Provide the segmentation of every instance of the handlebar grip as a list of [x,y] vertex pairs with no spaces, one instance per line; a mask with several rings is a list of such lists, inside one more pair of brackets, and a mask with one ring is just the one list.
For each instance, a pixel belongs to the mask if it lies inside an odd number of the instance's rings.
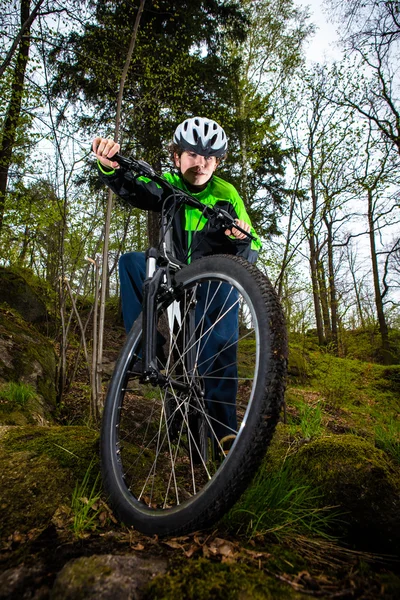
[[127,158],[117,153],[109,159],[121,164],[119,165],[128,169],[132,169],[141,175],[147,175],[150,177],[156,176],[156,173],[149,163],[142,160],[137,159]]
[[[108,159],[116,162],[122,166],[125,162],[128,163],[128,159],[127,159],[118,153]],[[127,164],[124,166],[128,166]]]

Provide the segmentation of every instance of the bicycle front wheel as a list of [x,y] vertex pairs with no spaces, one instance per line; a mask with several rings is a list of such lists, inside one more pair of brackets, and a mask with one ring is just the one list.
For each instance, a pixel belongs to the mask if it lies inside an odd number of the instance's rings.
[[230,508],[244,490],[257,469],[272,437],[283,401],[287,356],[287,344],[283,314],[277,297],[269,281],[256,267],[240,257],[214,256],[199,259],[176,274],[176,299],[167,302],[161,298],[158,313],[159,338],[163,343],[158,352],[166,382],[162,387],[140,383],[141,317],[134,325],[125,343],[109,386],[103,417],[101,451],[103,483],[110,502],[120,520],[147,534],[170,535],[183,534],[212,524]]

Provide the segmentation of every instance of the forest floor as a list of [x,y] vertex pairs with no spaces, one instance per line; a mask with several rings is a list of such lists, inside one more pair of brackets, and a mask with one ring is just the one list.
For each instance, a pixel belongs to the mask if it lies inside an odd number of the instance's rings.
[[[286,524],[284,536],[277,531],[262,530],[249,533],[249,527],[241,527],[240,518],[227,516],[211,529],[192,533],[186,536],[160,539],[146,536],[118,523],[101,494],[91,513],[87,511],[82,528],[77,529],[70,506],[61,504],[50,518],[38,527],[17,528],[0,542],[0,600],[53,600],[141,598],[145,600],[181,598],[190,600],[223,599],[333,598],[374,600],[378,598],[394,600],[400,597],[400,559],[394,553],[366,547],[334,535],[322,537]],[[66,398],[59,417],[59,425],[82,430],[87,427],[88,411],[87,377],[83,368]],[[313,408],[322,391],[313,387],[311,379],[304,383],[303,373],[300,378],[291,382],[288,389],[287,424],[281,424],[279,436],[288,437],[285,428],[290,427],[291,445],[294,439],[293,428],[298,428],[302,408],[298,403],[299,396]],[[355,429],[355,413],[336,405],[323,420],[325,431],[341,433]],[[106,368],[110,373],[125,335],[121,327],[113,327],[106,332]],[[306,444],[315,437],[312,431],[309,437],[297,438],[298,446]],[[34,435],[32,428],[25,432],[25,441]],[[90,426],[90,436],[96,438],[96,431]],[[7,435],[12,427],[6,426],[2,434]],[[24,449],[15,446],[17,453]]]

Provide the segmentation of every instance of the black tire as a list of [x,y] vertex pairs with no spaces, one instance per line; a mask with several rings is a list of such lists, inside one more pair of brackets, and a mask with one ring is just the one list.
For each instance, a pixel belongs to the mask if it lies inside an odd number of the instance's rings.
[[[170,306],[170,321],[183,329],[185,321],[181,314],[199,295],[200,288],[204,297],[208,293],[204,306],[211,306],[219,284],[236,291],[230,306],[227,301],[213,317],[214,326],[207,327],[197,317],[195,342],[187,340],[187,348],[196,348],[196,359],[191,374],[183,366],[182,350],[177,351],[175,332],[164,346],[165,361],[164,370],[167,377],[188,383],[186,390],[175,389],[172,384],[164,390],[140,384],[133,367],[141,340],[141,318],[134,324],[119,358],[108,391],[103,417],[101,440],[101,461],[104,488],[115,513],[121,521],[149,535],[157,534],[161,536],[182,534],[211,525],[231,507],[246,487],[257,469],[274,433],[284,396],[287,355],[287,340],[283,314],[275,292],[269,281],[256,267],[240,257],[224,256],[211,256],[196,261],[176,274],[176,284],[181,287],[180,315],[172,317],[178,302]],[[237,323],[238,341],[228,342],[218,356],[227,356],[233,346],[237,352],[237,381],[225,381],[221,374],[205,367],[204,353],[209,333],[231,314],[234,306],[240,307],[240,318]],[[218,400],[213,397],[212,377],[220,385],[237,385],[236,406],[237,424],[235,441],[227,456],[223,453],[216,430],[222,426],[214,415]],[[208,357],[213,369],[217,369],[215,359]],[[206,398],[202,398],[206,379],[208,383]],[[237,321],[231,318],[229,328]]]

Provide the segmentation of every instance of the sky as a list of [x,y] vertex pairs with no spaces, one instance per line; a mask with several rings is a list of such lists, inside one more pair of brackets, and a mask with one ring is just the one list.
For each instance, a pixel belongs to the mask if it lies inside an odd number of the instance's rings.
[[340,57],[340,53],[337,42],[338,37],[336,33],[336,24],[329,23],[326,11],[321,0],[295,0],[295,4],[303,7],[308,6],[310,10],[310,20],[317,28],[316,32],[313,38],[309,43],[306,52],[308,61],[313,62],[324,62],[324,58],[328,61]]

